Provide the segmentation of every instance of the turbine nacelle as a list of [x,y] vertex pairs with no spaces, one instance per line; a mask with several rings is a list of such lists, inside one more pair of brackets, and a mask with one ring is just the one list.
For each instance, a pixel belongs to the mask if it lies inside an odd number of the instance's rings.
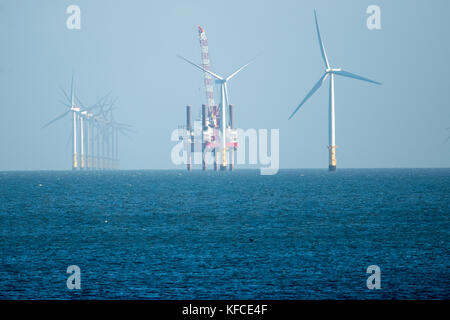
[[324,71],[327,73],[332,73],[342,71],[342,69],[340,68],[329,68]]
[[88,110],[84,110],[79,113],[85,118],[88,119],[94,118],[92,117],[94,116],[93,113],[89,112]]

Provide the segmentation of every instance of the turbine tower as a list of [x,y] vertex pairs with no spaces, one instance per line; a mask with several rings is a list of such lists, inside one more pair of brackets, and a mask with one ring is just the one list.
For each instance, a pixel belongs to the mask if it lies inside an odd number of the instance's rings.
[[73,164],[72,169],[75,170],[78,168],[77,157],[78,159],[77,152],[77,122],[78,114],[80,111],[80,107],[75,107],[73,83],[74,79],[74,77],[72,73],[71,88],[71,109],[73,113]]
[[227,85],[228,81],[232,79],[236,75],[251,63],[252,61],[244,65],[231,74],[227,77],[222,77],[192,62],[181,56],[177,56],[190,64],[196,67],[204,72],[209,74],[216,79],[216,83],[220,84],[221,98],[221,115],[220,122],[222,134],[221,141],[221,149],[222,159],[221,170],[226,170],[227,166],[226,141],[226,130],[227,126],[226,117],[226,109],[229,104],[228,86]]
[[92,138],[91,137],[91,130],[93,118],[93,113],[90,111],[100,106],[101,101],[105,99],[104,97],[100,98],[95,104],[87,108],[84,105],[76,94],[74,94],[77,103],[80,107],[80,111],[78,116],[80,121],[80,169],[91,169],[92,167],[90,148]]
[[381,85],[381,83],[363,77],[343,70],[340,68],[331,68],[326,54],[320,34],[316,12],[314,9],[315,22],[319,45],[325,67],[325,71],[317,83],[313,87],[289,117],[290,120],[307,100],[319,89],[329,75],[330,81],[329,116],[329,171],[336,171],[336,166],[335,123],[335,108],[334,85],[334,76],[337,75],[351,78]]

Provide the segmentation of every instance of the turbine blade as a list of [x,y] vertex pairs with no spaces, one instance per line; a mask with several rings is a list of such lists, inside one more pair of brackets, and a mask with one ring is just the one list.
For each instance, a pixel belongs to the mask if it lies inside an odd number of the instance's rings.
[[319,29],[317,16],[316,14],[316,10],[314,10],[315,21],[319,44],[323,60],[324,60],[325,67],[328,69],[330,68],[326,53],[324,48]]
[[45,128],[51,124],[67,115],[71,110],[70,109],[68,110],[59,116],[45,124],[46,125],[42,126],[42,129]]
[[74,94],[73,89],[74,75],[72,71],[71,89],[71,106],[74,107]]
[[97,102],[88,108],[86,110],[90,111],[100,107],[103,101],[107,99],[111,93],[110,91],[109,93],[97,100]]
[[66,105],[68,104],[62,100],[58,100],[58,102],[59,102],[66,107],[68,108],[72,107],[70,105]]
[[347,77],[364,81],[376,84],[381,85],[381,83],[376,81],[371,80],[367,78],[361,76],[348,72],[341,70],[343,71],[331,71],[335,74],[342,76]]
[[65,91],[66,90],[63,90],[60,86],[60,89],[63,94],[67,100],[69,104],[71,104],[71,100],[68,95]]
[[203,71],[209,74],[215,78],[219,80],[223,80],[223,78],[212,72],[208,70],[207,70],[200,66],[194,63],[179,55],[178,56],[179,58],[198,68]]
[[303,104],[320,88],[326,78],[328,74],[326,73],[324,73],[322,77],[319,80],[309,92],[306,96],[298,106],[293,112],[288,119],[289,120],[293,117]]
[[77,102],[80,106],[81,107],[84,109],[86,109],[84,106],[84,105],[76,94],[74,95]]
[[249,62],[238,69],[230,75],[225,79],[227,81],[234,77],[237,74],[250,64],[255,60],[253,60]]
[[110,108],[107,110],[112,110],[116,108],[115,106],[114,108],[115,103],[118,101],[118,97],[117,97],[113,99],[112,99],[109,105],[110,105]]
[[127,137],[127,138],[132,139],[130,135],[126,132],[120,129],[118,129],[118,132],[122,134]]
[[226,111],[227,109],[230,104],[229,98],[228,89],[227,83],[224,83],[224,87],[225,99],[226,104],[225,109]]

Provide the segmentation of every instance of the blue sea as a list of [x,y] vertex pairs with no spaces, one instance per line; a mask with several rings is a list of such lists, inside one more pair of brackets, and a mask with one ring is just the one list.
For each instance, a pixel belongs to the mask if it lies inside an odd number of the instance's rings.
[[[257,170],[237,170],[233,172],[138,171],[94,172],[49,171],[35,172],[0,172],[0,298],[5,299],[450,299],[450,169],[341,169],[334,173],[323,170],[282,170],[275,176],[261,176]],[[78,265],[81,271],[81,290],[69,290],[66,285],[69,265]],[[369,265],[378,265],[381,271],[381,290],[369,290],[366,285]]]

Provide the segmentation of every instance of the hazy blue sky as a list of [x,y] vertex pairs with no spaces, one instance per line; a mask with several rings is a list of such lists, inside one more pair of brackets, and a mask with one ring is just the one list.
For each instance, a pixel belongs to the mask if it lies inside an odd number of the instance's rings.
[[[383,1],[379,0],[331,1],[108,1],[104,0],[40,1],[1,0],[0,5],[0,151],[0,170],[45,169],[71,169],[71,144],[67,143],[71,123],[69,117],[43,130],[41,126],[64,111],[59,87],[69,88],[71,73],[75,72],[77,93],[86,105],[111,90],[119,98],[116,119],[133,125],[137,131],[132,140],[122,137],[120,149],[121,169],[176,168],[170,161],[170,132],[185,121],[185,104],[192,104],[196,116],[204,99],[203,74],[177,58],[177,53],[200,63],[197,25],[204,26],[208,37],[213,70],[220,74],[227,74],[260,53],[258,60],[230,82],[230,98],[235,107],[235,124],[241,128],[280,128],[280,167],[285,168],[328,168],[328,83],[290,121],[286,119],[322,74],[323,66],[314,27],[313,8],[317,10],[323,40],[331,65],[383,82],[378,86],[345,78],[336,78],[336,138],[338,167],[448,167],[450,163],[450,129],[449,57],[450,1]],[[382,30],[369,31],[366,26],[366,7],[374,3],[381,7]],[[72,3],[81,7],[81,30],[68,30],[66,9]]]

